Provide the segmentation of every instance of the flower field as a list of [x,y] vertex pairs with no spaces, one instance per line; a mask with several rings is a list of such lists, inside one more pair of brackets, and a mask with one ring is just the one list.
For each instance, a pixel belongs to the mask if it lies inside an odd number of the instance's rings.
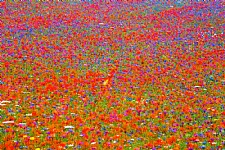
[[225,40],[224,32],[225,28],[225,2],[221,0],[204,2],[189,2],[179,1],[173,2],[145,1],[124,1],[82,1],[66,1],[39,2],[29,1],[0,1],[0,98],[0,150],[7,150],[21,149],[38,150],[80,149],[89,150],[113,149],[118,150],[171,149],[175,150],[184,149],[223,149],[225,145]]

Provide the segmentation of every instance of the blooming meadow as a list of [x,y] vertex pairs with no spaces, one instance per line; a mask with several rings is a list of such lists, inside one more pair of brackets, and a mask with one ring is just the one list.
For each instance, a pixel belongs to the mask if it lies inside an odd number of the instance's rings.
[[88,149],[92,150],[107,149],[125,150],[130,149],[138,150],[149,149],[223,149],[225,145],[225,51],[224,39],[225,19],[225,1],[192,2],[176,1],[177,2],[139,1],[65,1],[37,2],[31,1],[0,1],[0,8],[0,41],[0,149],[6,150],[21,149],[49,150],[58,149]]

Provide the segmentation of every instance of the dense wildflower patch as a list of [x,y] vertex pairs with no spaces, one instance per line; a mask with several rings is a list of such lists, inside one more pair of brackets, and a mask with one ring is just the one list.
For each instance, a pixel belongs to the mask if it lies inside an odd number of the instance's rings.
[[224,23],[224,2],[193,2],[189,3],[179,2],[133,1],[95,2],[91,1],[81,2],[20,2],[0,1],[1,16],[0,25],[1,36],[0,49],[0,149],[92,149],[132,149],[136,150],[145,149],[222,149],[225,145],[225,109],[225,74]]

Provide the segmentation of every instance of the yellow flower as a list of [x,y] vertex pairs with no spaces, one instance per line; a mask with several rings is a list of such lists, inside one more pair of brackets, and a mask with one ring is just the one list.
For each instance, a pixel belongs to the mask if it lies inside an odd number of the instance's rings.
[[107,85],[109,80],[107,79],[108,80],[104,81],[103,85]]
[[40,148],[36,148],[35,150],[42,150]]
[[34,140],[35,138],[34,137],[30,137],[30,140]]

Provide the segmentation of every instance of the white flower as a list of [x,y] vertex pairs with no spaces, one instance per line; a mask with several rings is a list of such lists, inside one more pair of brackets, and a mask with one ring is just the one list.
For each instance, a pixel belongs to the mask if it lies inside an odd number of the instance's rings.
[[13,124],[15,122],[13,121],[5,121],[1,123],[5,124]]
[[1,101],[1,103],[11,103],[11,101]]
[[64,126],[65,129],[73,129],[75,127],[73,126]]
[[96,144],[96,142],[92,142],[91,145]]
[[24,126],[26,126],[26,123],[19,123],[19,125]]
[[193,86],[196,88],[202,87],[200,86]]

